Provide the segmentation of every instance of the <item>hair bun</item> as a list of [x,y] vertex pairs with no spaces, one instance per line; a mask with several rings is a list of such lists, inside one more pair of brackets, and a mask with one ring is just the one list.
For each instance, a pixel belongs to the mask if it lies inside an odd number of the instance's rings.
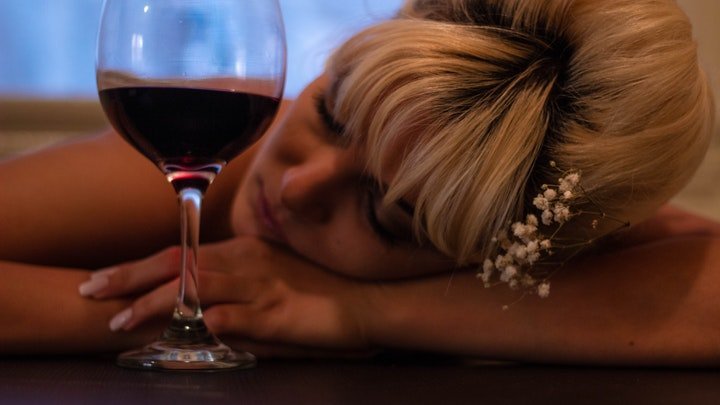
[[714,109],[710,89],[699,65],[688,19],[672,0],[409,0],[402,9],[398,18],[372,27],[356,35],[335,52],[328,65],[335,116],[344,126],[347,136],[363,145],[368,155],[368,170],[378,174],[389,168],[395,174],[386,192],[386,202],[411,196],[415,204],[415,226],[434,246],[464,265],[489,255],[491,237],[528,212],[541,184],[555,184],[557,173],[546,165],[550,161],[567,170],[582,171],[584,191],[592,195],[606,213],[634,223],[651,212],[684,185],[700,163],[709,143]]

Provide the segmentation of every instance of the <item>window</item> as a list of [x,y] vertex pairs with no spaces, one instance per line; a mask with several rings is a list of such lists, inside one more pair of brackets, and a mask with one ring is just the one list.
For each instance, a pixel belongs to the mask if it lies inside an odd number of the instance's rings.
[[[97,103],[94,68],[95,44],[102,0],[1,0],[0,5],[0,154],[26,149],[30,145],[44,144],[71,134],[86,132],[105,125],[105,119]],[[353,33],[372,22],[391,17],[400,6],[402,0],[280,0],[285,21],[288,43],[288,72],[285,97],[294,97],[321,71],[325,60],[332,49]]]
[[[0,5],[0,93],[5,97],[18,96],[36,98],[95,98],[94,62],[95,42],[102,0],[3,0]],[[392,16],[398,10],[401,0],[281,0],[288,39],[288,67],[287,96],[293,97],[321,70],[325,59],[332,48],[355,31],[372,22]]]

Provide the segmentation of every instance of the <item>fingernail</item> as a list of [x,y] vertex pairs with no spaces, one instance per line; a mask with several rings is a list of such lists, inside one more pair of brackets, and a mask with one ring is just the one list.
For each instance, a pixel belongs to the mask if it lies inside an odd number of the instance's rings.
[[109,325],[110,330],[114,332],[120,330],[130,319],[132,315],[132,308],[127,308],[116,315],[110,320]]
[[85,297],[94,295],[101,290],[108,286],[109,282],[109,279],[107,275],[94,275],[88,280],[79,285],[78,290],[81,296]]
[[93,272],[90,277],[91,279],[101,277],[108,277],[110,276],[118,270],[118,267],[110,267],[102,269]]

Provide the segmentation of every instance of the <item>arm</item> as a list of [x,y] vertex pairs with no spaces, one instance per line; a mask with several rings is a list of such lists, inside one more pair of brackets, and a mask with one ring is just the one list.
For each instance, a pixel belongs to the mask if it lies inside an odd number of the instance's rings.
[[[365,318],[370,339],[394,347],[405,347],[493,358],[527,361],[597,364],[648,365],[717,365],[720,331],[714,321],[720,314],[720,306],[716,298],[720,289],[720,224],[666,205],[655,216],[620,236],[612,249],[568,264],[553,276],[551,295],[545,300],[530,295],[517,301],[519,295],[502,286],[484,290],[471,273],[457,273],[452,278],[438,277],[375,287],[370,295],[374,316]],[[509,310],[499,310],[509,304]]]
[[93,305],[77,296],[77,284],[87,276],[87,269],[142,255],[171,242],[176,225],[174,198],[158,171],[130,148],[115,133],[107,133],[52,147],[26,156],[0,161],[0,302],[0,324],[7,326],[0,330],[0,354],[85,352],[114,350],[131,346],[145,337],[147,330],[120,338],[107,332],[107,323],[113,313],[126,304],[127,298]]
[[108,132],[97,136],[60,145],[26,156],[0,162],[0,175],[3,185],[0,189],[0,259],[37,264],[87,268],[104,266],[116,261],[150,253],[174,241],[178,215],[172,191],[156,168],[133,150],[114,133]]
[[107,327],[108,321],[112,315],[128,304],[128,298],[111,300],[90,304],[77,294],[77,284],[86,278],[87,272],[82,270],[70,269],[48,268],[4,262],[0,262],[0,308],[0,324],[4,325],[0,332],[0,355],[17,354],[41,354],[105,352],[131,348],[147,342],[161,332],[157,324],[152,322],[136,331],[122,336],[111,333]]
[[[200,285],[208,326],[245,350],[248,342],[266,344],[256,355],[287,355],[286,346],[337,351],[389,348],[426,350],[458,355],[511,360],[562,363],[648,365],[716,365],[720,333],[712,320],[720,317],[720,306],[715,301],[720,283],[720,238],[689,235],[649,242],[569,264],[553,277],[553,290],[547,300],[528,295],[519,301],[520,294],[503,286],[487,289],[469,272],[392,282],[362,282],[335,275],[281,249],[256,240],[241,238],[203,248]],[[143,290],[173,278],[168,270],[161,279],[151,280],[147,263],[133,263],[122,267],[110,280],[108,287],[92,295],[103,300],[131,290]],[[150,317],[171,309],[174,289],[161,287],[132,302],[133,317],[122,329],[132,331]],[[169,267],[171,254],[153,258],[152,268]]]
[[720,223],[702,217],[668,204],[660,208],[652,217],[645,221],[634,226],[628,231],[621,233],[616,239],[614,244],[616,248],[621,248],[673,238],[680,236],[697,236],[720,237]]
[[[0,354],[16,353],[102,351],[116,350],[147,342],[160,331],[152,326],[128,335],[110,334],[107,325],[113,314],[129,304],[131,297],[99,303],[78,296],[77,286],[88,277],[87,270],[140,258],[177,243],[179,219],[175,195],[159,170],[113,132],[109,132],[59,145],[28,155],[0,162],[0,309],[0,324],[12,326],[0,329]],[[230,211],[232,200],[248,162],[254,152],[252,148],[227,166],[209,190],[204,202],[203,235],[209,241],[230,236]],[[169,312],[160,315],[161,323],[166,323]]]
[[[456,274],[453,278],[443,277],[379,286],[372,293],[371,316],[365,316],[369,339],[384,346],[413,348],[501,359],[563,363],[648,365],[717,365],[720,332],[714,320],[720,316],[720,307],[716,298],[720,283],[720,238],[693,236],[662,240],[575,262],[555,275],[551,295],[543,301],[532,295],[515,302],[518,296],[502,286],[484,290],[471,274]],[[512,304],[508,310],[500,310],[505,304]]]
[[[179,214],[175,194],[158,168],[132,148],[114,132],[107,132],[100,135],[56,146],[27,156],[0,162],[0,230],[0,259],[29,263],[87,268],[101,267],[128,260],[143,257],[179,241]],[[230,236],[229,214],[232,197],[253,151],[251,150],[230,164],[218,177],[206,196],[203,212],[203,237],[208,240],[216,240]]]

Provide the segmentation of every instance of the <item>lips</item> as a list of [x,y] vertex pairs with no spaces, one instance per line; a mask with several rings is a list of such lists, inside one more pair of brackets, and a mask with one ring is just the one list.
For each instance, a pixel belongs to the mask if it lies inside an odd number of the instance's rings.
[[256,204],[256,213],[263,227],[264,232],[270,239],[287,244],[287,238],[271,207],[265,194],[264,184],[262,180],[258,180],[258,191]]

